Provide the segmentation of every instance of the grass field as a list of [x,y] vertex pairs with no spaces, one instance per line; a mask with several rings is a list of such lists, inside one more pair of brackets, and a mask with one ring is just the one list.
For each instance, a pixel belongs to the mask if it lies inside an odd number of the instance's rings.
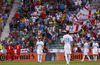
[[[66,65],[66,62],[64,61],[44,61],[40,63],[39,63],[35,61],[0,61],[0,65]],[[70,65],[100,65],[100,61],[82,61],[84,62],[78,61],[72,61],[71,60]]]

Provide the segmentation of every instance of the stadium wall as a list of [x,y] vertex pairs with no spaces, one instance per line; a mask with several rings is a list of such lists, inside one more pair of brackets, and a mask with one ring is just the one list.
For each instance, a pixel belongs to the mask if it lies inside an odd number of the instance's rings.
[[[64,53],[44,53],[43,56],[42,61],[65,61],[65,58]],[[37,61],[37,53],[21,53],[20,57],[20,61]],[[76,61],[81,61],[83,56],[83,53],[73,53],[71,56],[71,60]],[[0,53],[0,61],[6,61],[6,53]],[[91,59],[92,61],[93,59],[93,54],[91,53],[89,53],[89,55]],[[99,62],[100,60],[100,53],[99,53],[97,58],[98,60]],[[17,57],[15,53],[14,59],[15,57],[15,61],[17,61]],[[86,61],[89,59],[85,58]]]

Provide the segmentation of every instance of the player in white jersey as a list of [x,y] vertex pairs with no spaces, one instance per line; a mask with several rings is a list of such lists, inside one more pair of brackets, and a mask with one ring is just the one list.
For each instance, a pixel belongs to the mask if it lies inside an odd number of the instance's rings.
[[73,39],[71,35],[69,35],[69,31],[66,32],[68,33],[63,36],[63,43],[64,47],[65,57],[67,63],[65,63],[69,65],[70,60],[71,48],[72,44],[73,46]]
[[37,42],[36,43],[35,51],[37,49],[38,58],[38,62],[41,62],[42,60],[42,56],[43,52],[44,44],[41,40],[41,38],[39,37]]
[[95,40],[92,46],[92,50],[94,61],[98,60],[97,59],[97,56],[98,52],[99,48],[98,50],[99,46],[98,43],[95,41],[97,40]]
[[87,44],[86,40],[84,40],[84,52],[82,61],[84,61],[85,56],[88,56],[86,57],[90,60],[88,61],[91,61],[90,57],[88,55],[89,49],[88,42]]

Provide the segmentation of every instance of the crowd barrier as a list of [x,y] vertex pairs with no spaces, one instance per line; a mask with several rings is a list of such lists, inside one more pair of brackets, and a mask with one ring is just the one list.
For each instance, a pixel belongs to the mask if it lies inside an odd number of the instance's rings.
[[[65,58],[64,53],[43,53],[42,61],[65,61]],[[37,61],[37,53],[21,53],[20,56],[20,61]],[[74,53],[72,54],[71,55],[71,60],[76,61],[81,61],[83,56],[83,53]],[[6,53],[0,53],[0,61],[6,61]],[[91,59],[92,61],[93,59],[93,54],[91,53],[89,53],[89,55]],[[100,54],[99,52],[97,59],[100,61]],[[15,53],[14,59],[15,57],[14,61],[17,61],[17,57]],[[86,56],[85,60],[87,61],[88,60]]]

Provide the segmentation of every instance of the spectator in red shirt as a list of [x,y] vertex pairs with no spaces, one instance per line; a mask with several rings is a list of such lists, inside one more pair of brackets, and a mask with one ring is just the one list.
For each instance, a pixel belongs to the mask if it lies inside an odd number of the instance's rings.
[[15,37],[18,36],[18,32],[16,30],[13,34]]
[[2,10],[2,5],[0,5],[0,10]]
[[42,18],[45,19],[46,15],[46,13],[44,12],[42,12]]
[[17,18],[19,16],[18,13],[15,13],[15,17]]
[[0,5],[4,4],[3,3],[3,1],[0,1]]

